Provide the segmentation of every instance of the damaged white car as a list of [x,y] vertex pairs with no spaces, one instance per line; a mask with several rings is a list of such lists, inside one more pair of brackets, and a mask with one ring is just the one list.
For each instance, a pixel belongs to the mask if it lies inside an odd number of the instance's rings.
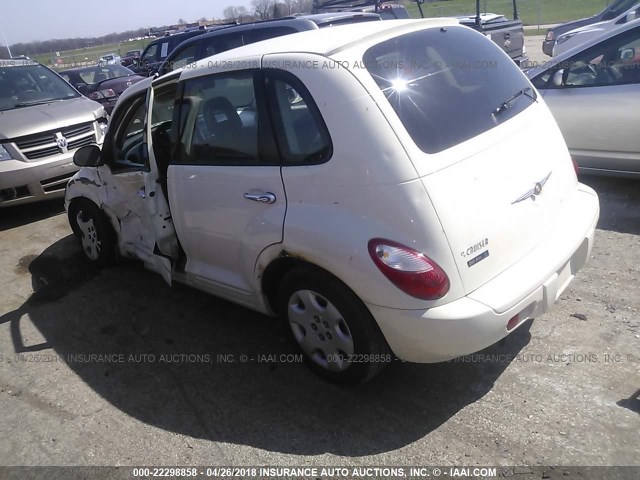
[[[366,23],[292,35],[231,50],[164,77],[142,81],[125,91],[114,110],[102,151],[96,146],[83,147],[74,157],[81,170],[68,184],[66,203],[69,219],[87,257],[101,266],[111,263],[118,255],[137,258],[166,279],[190,285],[261,312],[282,316],[312,369],[335,382],[359,382],[370,378],[395,358],[415,362],[440,362],[477,351],[499,341],[527,320],[547,311],[588,258],[600,209],[596,193],[578,182],[564,139],[545,104],[519,69],[487,38],[453,21],[441,19]],[[491,62],[492,68],[475,64],[477,57]]]

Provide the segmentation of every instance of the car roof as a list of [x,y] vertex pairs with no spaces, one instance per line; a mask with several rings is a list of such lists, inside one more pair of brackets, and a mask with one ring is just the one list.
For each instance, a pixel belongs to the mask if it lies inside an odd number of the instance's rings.
[[351,19],[356,23],[361,19],[374,20],[380,20],[380,16],[377,14],[357,12],[337,12],[333,13],[312,14],[292,16],[269,20],[246,23],[225,25],[213,30],[208,30],[202,35],[195,38],[190,38],[179,44],[182,47],[210,38],[237,32],[242,32],[255,29],[270,28],[285,26],[298,28],[302,31],[315,29],[312,23],[316,26],[323,26],[332,22],[343,21]]
[[229,25],[212,31],[209,31],[202,35],[195,38],[191,38],[179,44],[180,47],[182,47],[211,38],[231,33],[247,31],[256,28],[261,28],[262,24],[269,27],[280,26],[298,26],[301,30],[306,29],[306,30],[314,28],[309,22],[308,20],[301,17],[287,17],[287,18],[233,25]]
[[288,35],[258,42],[229,50],[196,62],[196,68],[184,68],[158,78],[150,77],[131,86],[123,93],[120,99],[128,98],[148,88],[156,81],[160,83],[169,82],[178,75],[181,80],[208,74],[212,71],[208,67],[210,60],[225,62],[243,58],[261,56],[266,54],[303,52],[327,56],[358,45],[376,44],[385,39],[426,28],[434,28],[460,25],[458,21],[452,18],[430,18],[426,19],[367,22],[338,26],[327,29],[318,29]]
[[197,61],[194,68],[182,69],[181,78],[188,78],[206,74],[211,61],[226,63],[239,59],[278,53],[308,53],[326,56],[351,48],[357,45],[372,45],[389,38],[426,28],[434,28],[452,26],[459,26],[459,22],[453,18],[430,18],[426,19],[400,20],[357,23],[337,26],[327,29],[312,30],[278,37],[250,44],[223,52]]
[[[97,69],[97,68],[101,69],[117,67],[120,65],[107,65],[95,64],[93,65],[89,65],[81,67],[77,67],[61,70],[60,69],[59,73],[73,73],[80,72],[92,69]],[[126,68],[128,67],[124,67],[122,68]]]
[[334,21],[338,21],[350,19],[360,19],[364,18],[369,19],[381,19],[377,13],[357,12],[329,12],[325,13],[301,15],[291,18],[301,18],[309,20],[319,25],[321,24],[330,23]]
[[640,28],[640,19],[636,19],[632,21],[605,32],[601,35],[596,36],[573,48],[568,50],[546,62],[542,65],[534,67],[526,72],[527,76],[532,79],[545,72],[557,64],[565,61],[569,58],[578,53],[596,45],[610,38],[619,34],[635,28]]
[[154,43],[165,41],[169,39],[173,39],[183,37],[190,37],[194,36],[201,35],[208,31],[204,29],[197,29],[195,30],[188,30],[176,32],[168,35],[165,35],[154,38],[149,44]]

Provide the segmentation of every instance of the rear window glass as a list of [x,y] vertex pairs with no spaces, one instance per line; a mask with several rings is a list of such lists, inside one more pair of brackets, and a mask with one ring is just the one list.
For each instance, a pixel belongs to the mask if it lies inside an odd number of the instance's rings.
[[514,63],[505,58],[503,53],[490,41],[479,37],[477,33],[463,27],[452,26],[440,29],[433,28],[403,35],[381,43],[367,50],[363,58],[365,66],[383,92],[417,146],[426,153],[437,153],[485,132],[523,111],[534,101],[536,95],[525,77]]

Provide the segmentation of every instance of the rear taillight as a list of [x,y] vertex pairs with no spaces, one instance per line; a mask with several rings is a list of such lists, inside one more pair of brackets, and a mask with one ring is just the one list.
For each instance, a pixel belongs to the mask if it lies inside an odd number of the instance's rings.
[[579,175],[579,166],[576,160],[572,158],[572,161],[573,165],[576,175]]
[[506,327],[508,331],[510,331],[514,329],[520,322],[520,314],[517,314],[511,318],[508,322]]
[[116,93],[111,89],[104,89],[106,90],[101,90],[93,92],[89,94],[89,98],[93,100],[99,100],[99,99],[115,97]]
[[368,246],[369,254],[379,270],[398,288],[409,295],[424,300],[434,300],[442,298],[448,291],[450,286],[449,280],[446,274],[437,264],[422,253],[390,240],[377,238],[369,241]]

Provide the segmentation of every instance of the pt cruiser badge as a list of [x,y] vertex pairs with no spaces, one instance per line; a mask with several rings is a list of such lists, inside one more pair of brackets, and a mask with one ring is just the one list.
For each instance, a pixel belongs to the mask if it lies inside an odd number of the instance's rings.
[[543,179],[535,183],[534,188],[533,188],[513,202],[512,201],[512,205],[526,200],[532,198],[535,202],[536,196],[541,194],[544,186],[552,174],[552,172],[548,172],[550,173]]

